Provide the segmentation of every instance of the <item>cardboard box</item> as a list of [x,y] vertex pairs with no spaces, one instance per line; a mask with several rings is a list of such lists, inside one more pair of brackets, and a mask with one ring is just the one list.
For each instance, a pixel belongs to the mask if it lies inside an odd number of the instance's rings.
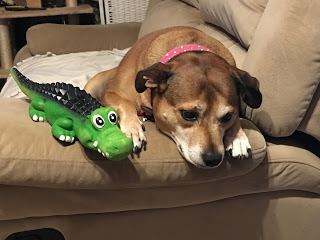
[[26,0],[27,4],[27,7],[32,8],[41,8],[42,6],[42,1],[40,0]]

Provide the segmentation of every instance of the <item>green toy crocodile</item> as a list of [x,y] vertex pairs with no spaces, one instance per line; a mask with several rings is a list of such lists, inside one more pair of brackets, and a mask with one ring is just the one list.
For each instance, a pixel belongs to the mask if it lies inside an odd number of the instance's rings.
[[32,119],[39,122],[48,121],[52,126],[52,132],[53,136],[64,142],[73,143],[76,136],[84,146],[99,152],[104,156],[111,160],[116,161],[126,158],[131,152],[133,148],[133,143],[132,139],[125,136],[121,131],[118,124],[118,119],[116,111],[110,107],[104,107],[94,98],[89,94],[82,90],[69,84],[62,83],[42,84],[33,82],[20,73],[15,67],[10,69],[11,74],[23,93],[32,100],[29,107],[29,114]]

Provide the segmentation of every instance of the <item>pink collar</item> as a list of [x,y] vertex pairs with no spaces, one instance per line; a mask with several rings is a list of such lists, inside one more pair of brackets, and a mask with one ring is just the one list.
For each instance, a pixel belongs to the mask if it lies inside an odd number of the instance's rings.
[[181,53],[189,51],[205,51],[214,52],[208,48],[207,47],[195,44],[188,44],[190,45],[185,45],[178,47],[175,48],[171,50],[162,57],[159,61],[160,62],[165,64],[166,63],[172,58]]

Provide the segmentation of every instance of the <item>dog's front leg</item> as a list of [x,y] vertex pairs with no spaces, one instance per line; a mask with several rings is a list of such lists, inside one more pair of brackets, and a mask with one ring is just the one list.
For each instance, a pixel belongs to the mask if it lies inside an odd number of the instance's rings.
[[117,94],[113,93],[107,93],[101,101],[102,105],[107,106],[111,106],[117,111],[119,119],[120,128],[123,133],[128,137],[133,139],[134,146],[133,151],[138,152],[144,147],[146,143],[146,139],[144,135],[144,126],[137,116],[137,111],[133,103],[128,100],[121,97]]
[[229,129],[226,132],[224,138],[224,144],[226,152],[232,156],[234,158],[243,159],[249,157],[251,154],[251,146],[250,146],[248,138],[246,134],[243,130],[240,124],[240,120],[237,120],[233,126]]

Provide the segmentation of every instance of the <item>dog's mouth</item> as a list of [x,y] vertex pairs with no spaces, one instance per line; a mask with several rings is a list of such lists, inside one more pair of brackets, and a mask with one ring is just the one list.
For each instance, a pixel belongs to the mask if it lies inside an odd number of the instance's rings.
[[182,144],[177,144],[180,154],[182,155],[184,159],[193,165],[199,168],[206,169],[213,169],[218,167],[222,164],[223,160],[223,156],[221,156],[221,160],[217,162],[213,162],[211,163],[205,162],[203,155],[205,154],[201,154],[200,152],[196,154],[192,151],[192,148],[184,148],[180,145]]
[[180,153],[184,156],[183,148],[182,148],[180,144],[177,144],[178,148]]

